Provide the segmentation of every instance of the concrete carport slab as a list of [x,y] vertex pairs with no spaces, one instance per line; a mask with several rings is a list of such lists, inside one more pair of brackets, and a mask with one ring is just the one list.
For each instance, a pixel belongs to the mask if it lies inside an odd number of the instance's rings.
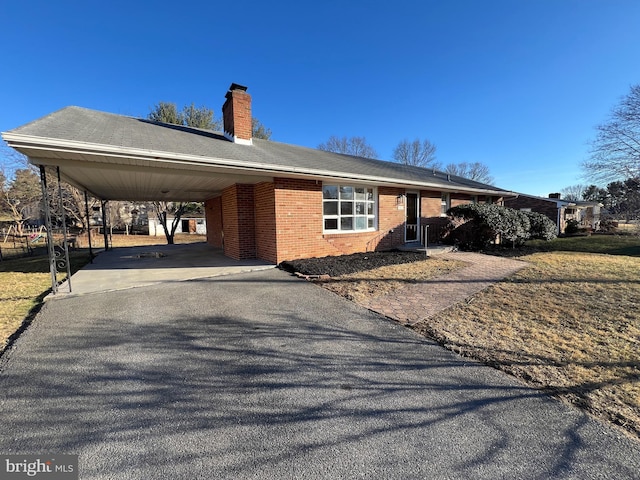
[[68,282],[62,283],[57,294],[50,294],[47,299],[72,295],[83,295],[174,282],[275,268],[273,264],[258,259],[236,260],[224,255],[223,250],[203,243],[177,245],[161,245],[138,247],[121,247],[99,253],[92,262],[71,277],[71,293]]

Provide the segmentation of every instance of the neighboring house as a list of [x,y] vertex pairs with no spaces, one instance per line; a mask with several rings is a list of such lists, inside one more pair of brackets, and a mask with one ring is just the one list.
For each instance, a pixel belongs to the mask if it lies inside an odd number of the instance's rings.
[[[177,225],[175,233],[182,233],[207,235],[206,220],[204,217],[188,217],[182,216]],[[163,227],[157,218],[149,218],[148,220],[149,236],[164,236],[165,234]],[[170,228],[175,217],[167,217],[167,227]]]
[[32,164],[58,167],[65,180],[101,199],[141,201],[160,200],[205,202],[207,241],[212,245],[223,248],[226,255],[236,259],[259,258],[276,263],[284,260],[388,249],[412,242],[437,240],[449,207],[470,202],[501,203],[516,193],[437,171],[397,163],[357,157],[253,138],[251,126],[251,98],[244,87],[232,83],[223,106],[224,133],[166,124],[70,106],[3,134],[8,144],[28,157]]
[[577,221],[580,228],[585,228],[594,231],[599,230],[603,204],[597,202],[577,201],[565,209],[565,220],[573,219]]
[[580,201],[574,202],[560,199],[561,194],[557,193],[551,193],[547,198],[523,194],[519,194],[517,198],[509,198],[505,199],[504,205],[508,207],[520,210],[532,211],[546,215],[549,218],[556,224],[558,234],[564,233],[568,220],[576,220],[581,228],[585,228],[595,230],[599,227],[602,204],[595,202],[588,202]]

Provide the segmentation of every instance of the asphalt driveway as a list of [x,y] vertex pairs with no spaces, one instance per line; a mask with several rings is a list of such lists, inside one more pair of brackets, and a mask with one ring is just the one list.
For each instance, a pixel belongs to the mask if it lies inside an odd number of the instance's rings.
[[275,269],[264,271],[156,285],[104,293],[62,297],[48,302],[10,352],[0,360],[0,454],[79,453],[81,479],[344,478],[487,478],[547,479],[552,478],[640,478],[640,444],[621,433],[543,395],[490,368],[462,359],[417,336],[411,331],[313,285]]

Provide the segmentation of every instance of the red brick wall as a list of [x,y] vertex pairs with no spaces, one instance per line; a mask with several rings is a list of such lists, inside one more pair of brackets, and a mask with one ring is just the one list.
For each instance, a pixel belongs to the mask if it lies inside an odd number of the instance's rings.
[[450,195],[450,199],[451,207],[459,206],[460,205],[472,203],[473,199],[473,196],[468,194],[456,193],[451,193]]
[[244,185],[236,184],[224,190],[222,196],[222,213],[224,229],[224,254],[232,258],[241,259],[256,258],[255,231],[254,190],[253,185]]
[[540,213],[545,215],[553,221],[557,226],[558,220],[558,209],[555,201],[549,201],[542,199],[530,198],[532,197],[518,196],[520,197],[507,199],[503,202],[505,206],[519,210],[523,208],[529,208],[534,212]]
[[421,198],[421,227],[428,226],[427,233],[427,243],[438,243],[441,239],[443,229],[448,223],[448,219],[441,216],[441,191],[424,190],[420,192]]
[[[221,218],[224,225],[224,253],[233,258],[260,258],[275,263],[293,259],[318,257],[388,249],[404,244],[405,207],[398,209],[398,196],[405,193],[405,188],[378,187],[378,228],[375,232],[323,234],[322,199],[322,181],[276,178],[273,183],[267,182],[254,185],[235,185],[224,190],[220,203]],[[433,243],[448,220],[440,216],[441,204],[441,191],[421,191],[421,225],[430,224],[429,242]],[[469,203],[473,197],[468,195],[456,194],[451,196],[453,205]],[[207,211],[215,209],[215,199],[207,203]]]
[[254,186],[255,212],[255,233],[256,257],[277,263],[277,241],[276,237],[275,206],[275,187],[274,183],[261,183]]
[[425,220],[432,218],[439,218],[441,211],[441,191],[424,191],[424,190],[420,192],[421,202],[421,223],[424,223]]
[[275,178],[274,183],[277,250],[276,262],[299,258],[307,258],[317,256],[323,256],[322,245],[322,186],[321,182],[306,180]]
[[405,189],[386,187],[378,187],[378,230],[371,241],[370,250],[376,249],[381,250],[388,249],[402,245],[404,242],[404,227],[406,211],[406,204],[400,210],[398,206],[398,196],[405,194]]
[[400,189],[378,188],[378,231],[348,234],[323,234],[322,201],[322,183],[314,181],[276,178],[275,183],[275,202],[277,222],[277,262],[294,259],[347,254],[389,248],[403,243],[404,233],[402,227],[404,220],[404,211],[397,210],[396,196],[404,191]]
[[205,212],[207,232],[207,243],[215,247],[223,248],[223,238],[222,231],[223,233],[222,214],[222,197],[216,197],[205,202]]

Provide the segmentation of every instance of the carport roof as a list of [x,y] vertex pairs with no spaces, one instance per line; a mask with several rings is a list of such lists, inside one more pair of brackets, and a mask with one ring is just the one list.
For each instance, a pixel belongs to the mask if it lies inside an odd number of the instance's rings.
[[275,177],[298,178],[418,188],[486,195],[515,196],[512,192],[437,171],[395,163],[334,153],[254,138],[252,146],[236,144],[217,132],[156,122],[77,107],[67,107],[32,122],[1,134],[9,145],[27,156],[32,164],[59,166],[64,180],[103,199],[116,200],[169,200],[202,201],[220,194],[225,187],[237,183],[257,183],[271,180]]

